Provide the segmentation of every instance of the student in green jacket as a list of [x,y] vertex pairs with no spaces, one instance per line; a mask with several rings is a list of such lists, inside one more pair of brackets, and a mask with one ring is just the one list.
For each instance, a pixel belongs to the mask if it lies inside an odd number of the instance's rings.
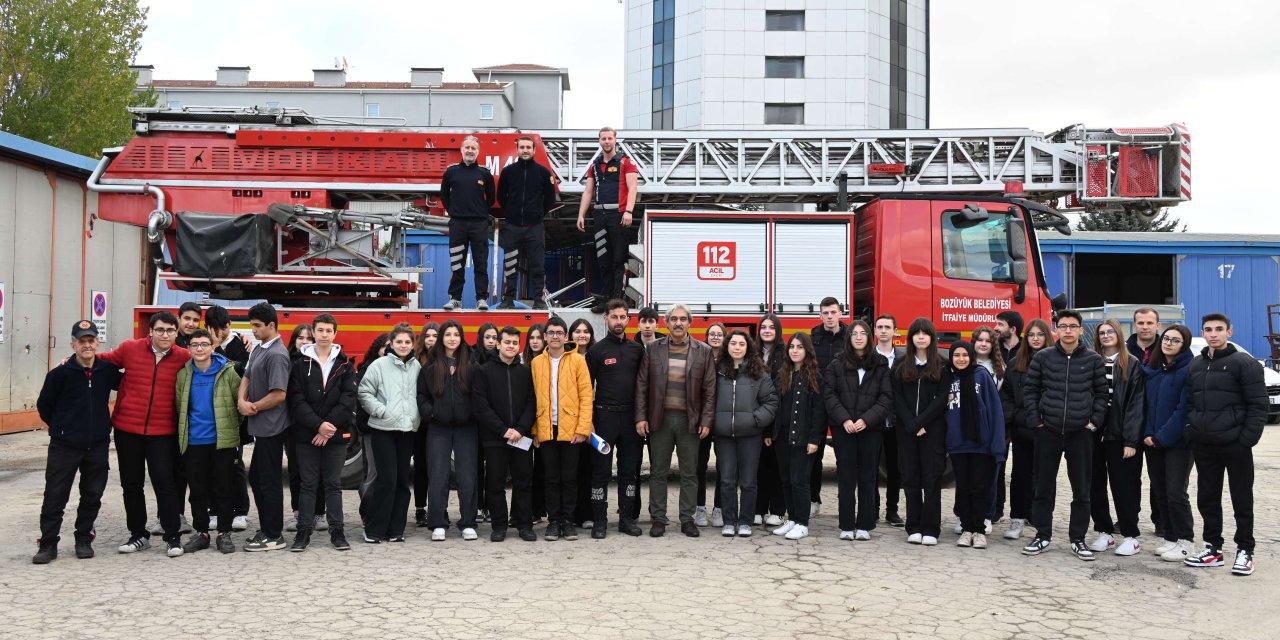
[[195,534],[181,547],[186,554],[210,547],[209,524],[211,510],[216,515],[218,534],[215,547],[223,553],[235,552],[235,547],[231,539],[234,505],[234,469],[240,438],[241,416],[236,407],[236,397],[241,379],[232,363],[214,351],[214,341],[208,330],[198,329],[191,335],[188,347],[191,353],[191,360],[178,372],[176,380],[176,404],[178,416],[178,438],[189,485],[189,497]]

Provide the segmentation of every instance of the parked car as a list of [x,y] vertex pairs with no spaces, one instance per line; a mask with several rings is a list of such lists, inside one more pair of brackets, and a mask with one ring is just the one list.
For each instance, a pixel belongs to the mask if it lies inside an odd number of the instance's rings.
[[[1280,372],[1268,364],[1266,360],[1258,359],[1264,369],[1264,380],[1269,398],[1268,424],[1280,424]],[[1191,349],[1193,353],[1198,355],[1207,345],[1206,341],[1201,337],[1194,337],[1191,342]],[[1251,355],[1248,351],[1236,343],[1232,342],[1238,351]]]

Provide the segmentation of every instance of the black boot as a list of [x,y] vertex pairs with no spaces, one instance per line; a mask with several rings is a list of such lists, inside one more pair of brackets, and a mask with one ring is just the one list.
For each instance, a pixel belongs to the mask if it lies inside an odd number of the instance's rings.
[[591,532],[592,539],[605,539],[607,536],[607,503],[592,503],[593,516]]
[[58,542],[56,539],[48,542],[41,541],[37,552],[32,559],[32,564],[47,564],[56,559],[58,554],[57,547]]
[[344,526],[331,526],[329,530],[332,545],[336,550],[343,551],[349,550],[351,547],[344,534]]
[[426,513],[425,509],[420,508],[415,510],[415,523],[418,528],[423,528],[427,527],[427,520]]
[[92,538],[77,538],[75,542],[75,554],[78,559],[86,559],[93,558],[95,554],[92,545]]
[[311,529],[305,529],[299,528],[296,534],[293,542],[289,549],[292,552],[304,552],[309,545],[311,533]]

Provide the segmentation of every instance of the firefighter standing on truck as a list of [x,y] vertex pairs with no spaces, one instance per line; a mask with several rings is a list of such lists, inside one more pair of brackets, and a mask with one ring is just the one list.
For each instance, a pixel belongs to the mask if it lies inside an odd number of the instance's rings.
[[534,309],[546,309],[545,294],[545,237],[543,217],[556,203],[555,179],[547,168],[533,160],[534,139],[522,135],[517,141],[518,160],[501,170],[497,191],[497,199],[503,214],[501,245],[505,253],[503,274],[504,284],[500,309],[512,309],[517,295],[517,265],[524,261],[521,270],[528,274]]
[[495,201],[495,189],[493,177],[487,168],[478,164],[479,140],[474,136],[466,136],[461,145],[462,162],[451,166],[444,173],[440,186],[440,198],[449,221],[448,227],[451,276],[448,292],[449,298],[443,309],[450,311],[460,308],[465,281],[465,267],[469,248],[473,256],[477,310],[488,310],[489,279],[487,270],[488,252],[488,234],[490,226],[490,209]]
[[591,310],[596,313],[604,313],[606,301],[612,298],[624,299],[623,279],[627,257],[629,228],[632,223],[637,194],[638,168],[631,159],[619,153],[616,144],[616,131],[610,127],[603,127],[599,132],[600,157],[593,163],[588,172],[577,221],[578,231],[585,231],[585,215],[589,208],[594,212],[594,243],[603,281],[602,293]]

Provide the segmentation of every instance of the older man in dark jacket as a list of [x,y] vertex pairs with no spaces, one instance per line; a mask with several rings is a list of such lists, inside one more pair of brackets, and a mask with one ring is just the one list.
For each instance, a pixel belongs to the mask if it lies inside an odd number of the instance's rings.
[[639,370],[634,401],[637,434],[649,438],[651,469],[649,510],[652,520],[650,535],[655,538],[664,535],[668,520],[666,513],[667,485],[673,449],[678,457],[680,469],[679,515],[682,533],[689,537],[699,537],[699,531],[693,520],[696,507],[697,480],[696,471],[699,441],[710,435],[714,421],[716,394],[715,362],[710,346],[687,335],[692,313],[683,305],[674,305],[666,314],[670,336],[656,340],[647,347]]
[[1108,398],[1108,386],[1103,358],[1080,341],[1083,322],[1079,312],[1068,309],[1058,313],[1058,344],[1036,353],[1028,369],[1024,393],[1026,421],[1035,430],[1035,495],[1033,503],[1032,524],[1037,530],[1036,537],[1022,550],[1025,555],[1037,555],[1049,547],[1052,534],[1052,523],[1059,465],[1065,455],[1072,496],[1069,531],[1072,552],[1083,560],[1094,560],[1093,553],[1084,542],[1089,520],[1094,433],[1104,422]]
[[1229,342],[1233,332],[1229,318],[1215,312],[1202,318],[1202,333],[1208,345],[1190,364],[1188,378],[1189,404],[1187,433],[1198,476],[1197,504],[1202,518],[1205,547],[1199,554],[1185,559],[1185,565],[1197,567],[1223,566],[1223,514],[1221,500],[1224,471],[1228,478],[1236,526],[1234,540],[1238,548],[1232,571],[1236,575],[1251,575],[1254,569],[1253,504],[1254,467],[1252,449],[1260,440],[1268,411],[1268,400],[1261,364]]

